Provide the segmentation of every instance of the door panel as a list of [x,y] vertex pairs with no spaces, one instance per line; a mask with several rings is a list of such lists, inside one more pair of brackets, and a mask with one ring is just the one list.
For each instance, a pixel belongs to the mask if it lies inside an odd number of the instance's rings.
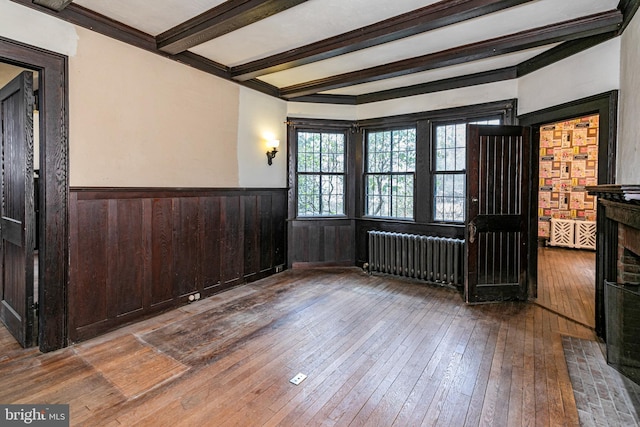
[[489,126],[469,125],[467,147],[467,187],[468,191],[467,210],[467,276],[465,282],[465,300],[470,303],[519,299],[523,300],[527,298],[526,274],[528,237],[529,129],[516,126]]
[[32,72],[25,71],[0,90],[0,113],[1,117],[0,138],[2,145],[1,155],[0,192],[2,199],[0,209],[0,319],[23,347],[34,345],[34,322],[33,299],[34,262],[33,258],[34,246],[35,219],[33,183],[33,112]]

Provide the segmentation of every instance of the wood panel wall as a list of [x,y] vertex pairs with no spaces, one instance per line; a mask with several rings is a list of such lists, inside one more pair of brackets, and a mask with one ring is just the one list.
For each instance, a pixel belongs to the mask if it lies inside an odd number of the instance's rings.
[[328,220],[293,220],[289,221],[290,249],[289,258],[291,267],[305,266],[347,266],[354,265],[355,260],[354,243],[354,228],[353,221],[348,219],[330,219]]
[[274,273],[286,263],[286,189],[170,189],[72,188],[70,194],[70,276],[68,298],[69,342],[84,340],[120,326],[189,302],[189,296],[198,293],[203,298],[237,285],[262,278]]

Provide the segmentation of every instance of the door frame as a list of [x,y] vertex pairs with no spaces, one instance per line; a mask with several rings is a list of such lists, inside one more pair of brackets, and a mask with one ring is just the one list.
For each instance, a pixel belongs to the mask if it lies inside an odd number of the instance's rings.
[[[539,171],[540,127],[545,124],[576,118],[593,114],[599,114],[600,125],[598,155],[598,185],[615,183],[616,166],[617,127],[618,105],[618,89],[600,94],[518,116],[520,126],[531,126],[531,158],[529,238],[531,242],[537,242],[538,200],[539,183],[538,179]],[[596,269],[595,286],[596,291],[595,302],[595,329],[598,336],[603,337],[605,332],[604,303],[604,256],[604,240],[601,234],[604,229],[605,212],[599,205],[597,211]],[[538,259],[537,253],[538,249],[538,244],[531,244],[529,249],[528,278],[530,296],[537,297]]]
[[39,72],[40,150],[40,178],[39,197],[40,201],[39,228],[40,237],[39,256],[38,321],[38,340],[40,351],[47,352],[67,346],[67,302],[69,246],[68,201],[69,188],[68,177],[68,60],[66,56],[0,37],[0,62]]

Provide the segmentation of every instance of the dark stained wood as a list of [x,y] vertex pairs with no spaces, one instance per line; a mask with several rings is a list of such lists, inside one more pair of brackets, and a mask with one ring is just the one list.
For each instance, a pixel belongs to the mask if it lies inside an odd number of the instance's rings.
[[[36,4],[31,0],[11,0],[17,3],[57,17],[116,39],[223,78],[275,97],[300,101],[356,104],[403,97],[454,87],[463,87],[473,84],[479,84],[488,79],[506,78],[505,74],[465,76],[431,84],[413,86],[355,97],[317,94],[322,88],[310,91],[307,95],[283,92],[278,88],[256,78],[248,78],[240,68],[253,66],[254,62],[231,68],[185,50],[172,55],[159,49],[155,37],[105,17],[73,3],[58,12]],[[385,37],[401,37],[419,29],[421,25],[440,27],[522,3],[529,0],[445,0],[418,10],[427,14],[419,18],[414,11],[364,28],[370,30],[364,37],[361,29],[319,42],[317,49],[306,50],[315,44],[290,51],[301,57],[295,61],[319,60],[323,54],[334,55],[366,47],[371,43],[378,43],[386,41]],[[542,54],[535,64],[523,63],[518,67],[520,73],[561,59],[583,49],[595,39],[589,42],[578,43],[553,50],[553,54]],[[635,13],[640,2],[636,0],[623,0],[618,7],[616,22],[608,31],[620,34]],[[563,40],[576,39],[607,32],[603,27],[590,31],[591,23],[574,27],[579,32]],[[290,53],[283,53],[263,60],[279,63],[282,57]],[[262,73],[262,67],[270,66],[258,60],[255,65],[256,72]],[[347,85],[357,83],[362,76],[359,71]],[[351,34],[347,43],[341,39]],[[403,25],[408,27],[398,31]],[[283,88],[288,91],[293,88]]]
[[[595,195],[601,199],[614,202],[626,202],[640,204],[640,185],[612,184],[602,184],[604,185],[588,186],[587,190],[590,194]],[[639,229],[640,226],[629,223],[630,222],[620,221]],[[623,209],[631,209],[632,207],[618,206]]]
[[610,32],[619,28],[623,18],[619,10],[615,10],[520,32],[449,49],[443,51],[360,70],[281,88],[281,96],[287,99],[303,96],[319,92],[405,75],[458,64],[472,60],[477,60],[519,51],[562,41],[573,40],[598,34]]
[[304,46],[231,68],[231,74],[234,79],[241,81],[330,58],[440,28],[525,3],[531,0],[444,0],[434,4],[367,26]]
[[[9,345],[0,347],[0,401],[8,403],[69,403],[72,425],[166,425],[184,426],[209,425],[232,426],[370,425],[389,426],[445,425],[464,426],[493,425],[579,425],[578,412],[563,350],[562,334],[595,341],[593,331],[534,304],[518,302],[467,307],[454,290],[367,275],[354,268],[292,270],[226,291],[211,298],[54,353],[36,353]],[[298,387],[287,381],[299,372],[309,375]],[[578,363],[583,370],[593,366],[587,358]],[[0,327],[0,343],[6,342],[7,331]]]
[[640,0],[621,0],[618,7],[622,12],[624,16],[624,21],[620,28],[618,33],[620,34],[624,31],[631,21],[635,15],[635,14],[640,7]]
[[[466,107],[381,118],[370,119],[357,122],[289,118],[289,141],[296,141],[296,129],[341,130],[346,132],[348,143],[348,173],[353,173],[352,179],[347,180],[351,183],[347,188],[347,218],[335,219],[296,219],[295,169],[296,147],[293,143],[288,147],[289,157],[289,242],[288,247],[289,263],[318,265],[324,263],[328,265],[344,264],[353,257],[355,264],[360,266],[368,260],[367,231],[374,230],[457,238],[464,238],[464,226],[433,223],[431,209],[430,158],[431,124],[438,120],[459,120],[466,121],[474,118],[499,117],[505,123],[512,123],[516,100],[505,100]],[[418,129],[417,167],[416,174],[416,221],[397,221],[364,217],[362,213],[364,204],[362,193],[363,141],[365,129],[374,128],[409,126],[416,125]],[[347,238],[347,224],[351,224],[352,238]]]
[[258,240],[254,244],[260,248],[260,253],[258,271],[263,271],[270,268],[273,264],[274,256],[274,246],[265,241],[267,237],[273,235],[273,228],[274,224],[270,220],[274,202],[272,197],[264,196],[259,196],[257,199],[257,205],[258,212],[256,216],[257,221],[256,228],[256,237]]
[[536,71],[565,58],[585,50],[616,37],[617,33],[614,31],[608,33],[598,34],[593,36],[567,41],[517,65],[517,77],[521,77]]
[[349,95],[341,95],[319,94],[312,94],[314,95],[309,95],[290,99],[291,101],[296,102],[305,102],[323,104],[346,105],[358,105],[358,97]]
[[1,197],[0,214],[1,239],[0,246],[0,319],[23,347],[29,347],[35,344],[34,327],[34,274],[35,222],[33,175],[33,112],[34,108],[33,91],[33,72],[23,71],[10,82],[0,89],[0,125],[1,160],[0,193]]
[[221,265],[222,269],[221,273],[222,279],[222,283],[226,285],[231,285],[239,283],[243,277],[244,257],[244,204],[242,199],[237,196],[230,196],[221,201],[221,209],[220,226],[222,235],[221,243],[224,256],[224,261]]
[[[244,242],[243,244],[244,252],[242,257],[244,261],[243,271],[248,272],[250,276],[260,271],[260,251],[255,251],[259,246],[259,237],[260,226],[259,222],[261,218],[258,203],[258,196],[254,197],[248,197],[243,199],[244,207]],[[245,272],[245,278],[249,276]]]
[[383,101],[399,98],[437,92],[518,78],[531,73],[555,62],[604,42],[616,36],[616,31],[565,42],[537,56],[512,67],[459,76],[441,80],[409,86],[352,96],[346,95],[326,95],[320,94],[303,96],[289,99],[290,101],[335,104],[357,105]]
[[322,221],[314,220],[303,220],[290,222],[290,244],[292,251],[289,256],[289,264],[293,266],[306,265],[353,265],[355,255],[352,241],[354,230],[352,221],[335,219]]
[[40,103],[40,179],[39,194],[40,206],[39,285],[38,294],[39,313],[38,338],[39,346],[42,351],[49,351],[63,347],[66,342],[66,297],[68,273],[68,247],[69,233],[67,216],[68,210],[68,151],[67,60],[64,56],[34,48],[0,38],[0,60],[8,63],[38,71],[41,83],[39,91]]
[[[615,90],[526,114],[518,117],[520,124],[532,127],[532,145],[531,150],[532,156],[539,152],[540,136],[539,130],[542,125],[592,114],[599,114],[600,128],[598,146],[598,185],[615,184],[616,168],[618,100],[618,91]],[[617,230],[610,230],[614,225],[606,219],[604,208],[599,205],[597,214],[596,265],[596,331],[599,337],[605,338],[604,291],[604,282],[605,278],[615,277],[615,266],[611,272],[610,258],[615,259],[617,248],[612,248],[611,238],[617,239]],[[538,161],[531,161],[531,181],[532,201],[529,220],[534,225],[537,221]],[[528,279],[530,286],[530,295],[534,297],[537,280],[537,245],[530,245],[528,261]],[[537,240],[537,227],[531,227],[529,238],[532,243]]]
[[470,303],[527,298],[527,277],[529,197],[529,129],[515,126],[489,126],[467,125],[467,147],[474,147],[467,151],[467,193],[466,244],[467,252],[466,267],[467,275],[464,286],[465,300]]
[[276,267],[283,268],[286,237],[284,227],[286,206],[285,189],[210,189],[74,189],[71,193],[71,243],[72,265],[69,290],[69,336],[71,341],[84,340],[120,326],[186,303],[196,292],[203,298],[233,286],[262,278],[274,273]]
[[[221,243],[220,202],[220,198],[209,197],[211,198],[202,198],[200,202],[201,216],[199,236],[201,236],[200,241],[201,248],[199,252],[201,260],[200,269],[200,275],[203,287],[207,291],[221,285],[221,263],[223,260]],[[264,244],[268,247],[272,243],[270,239],[273,235],[264,235]],[[267,268],[271,268],[273,264],[269,264]],[[264,196],[270,199],[271,196]]]
[[[152,275],[151,280],[154,285],[151,291],[151,298],[150,305],[153,307],[157,305],[171,304],[178,294],[174,289],[172,273],[172,265],[168,260],[174,259],[173,218],[173,202],[172,198],[165,198],[155,197],[151,199],[152,211],[151,218],[145,220],[151,221],[151,246],[154,256],[151,257],[151,267]],[[77,192],[72,194],[77,196]]]
[[203,43],[283,11],[302,3],[308,0],[228,0],[218,6],[158,35],[156,38],[158,49],[172,54],[176,54]]
[[200,286],[198,282],[199,278],[200,231],[198,226],[201,214],[199,203],[199,198],[191,197],[180,197],[172,199],[173,251],[174,256],[171,275],[173,279],[173,288],[179,298],[185,298],[190,294],[196,292]]
[[72,1],[73,0],[33,0],[34,3],[48,8],[58,12],[62,10],[69,5]]
[[[71,227],[72,233],[69,240],[77,242],[70,247],[71,253],[71,265],[70,276],[80,283],[88,283],[92,285],[79,287],[73,292],[69,294],[69,306],[73,308],[69,317],[69,330],[81,330],[90,325],[96,324],[108,318],[108,290],[107,285],[109,277],[108,270],[109,266],[107,261],[108,236],[105,231],[108,230],[108,201],[103,201],[99,203],[86,204],[70,211],[72,220],[79,224],[94,224],[95,226],[84,230],[77,227]],[[90,254],[93,259],[102,261],[93,263],[82,263],[82,254]],[[75,194],[71,194],[71,206],[80,205]]]
[[148,240],[150,235],[148,228],[150,224],[144,221],[144,213],[145,204],[132,200],[109,200],[109,232],[108,253],[116,255],[107,257],[109,269],[107,288],[111,294],[108,300],[116,302],[108,307],[110,311],[109,316],[116,317],[142,310],[145,305],[143,285],[149,282],[150,265]]
[[[512,79],[517,77],[517,67],[508,67],[506,68],[445,79],[417,85],[408,86],[401,88],[388,90],[361,95],[356,96],[356,104],[362,104],[381,101],[398,98],[418,95],[460,88]],[[291,101],[297,101],[297,98]]]

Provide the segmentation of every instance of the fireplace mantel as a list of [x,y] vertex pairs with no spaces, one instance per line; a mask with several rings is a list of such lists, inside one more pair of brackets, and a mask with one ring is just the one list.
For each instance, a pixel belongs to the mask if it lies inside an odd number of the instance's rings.
[[607,359],[608,363],[638,384],[640,384],[640,203],[640,185],[602,185],[586,187],[589,193],[598,197],[598,216],[604,213],[604,217],[600,222],[601,226],[598,230],[599,241],[597,245],[596,288],[596,328],[600,336],[606,339],[607,347]]
[[636,204],[640,204],[640,185],[630,185],[608,184],[610,185],[587,186],[586,189],[591,195],[595,195],[601,199],[617,202]]
[[601,185],[597,186],[590,186],[586,187],[589,194],[597,196],[600,203],[604,206],[607,218],[621,224],[635,228],[640,230],[640,185]]

